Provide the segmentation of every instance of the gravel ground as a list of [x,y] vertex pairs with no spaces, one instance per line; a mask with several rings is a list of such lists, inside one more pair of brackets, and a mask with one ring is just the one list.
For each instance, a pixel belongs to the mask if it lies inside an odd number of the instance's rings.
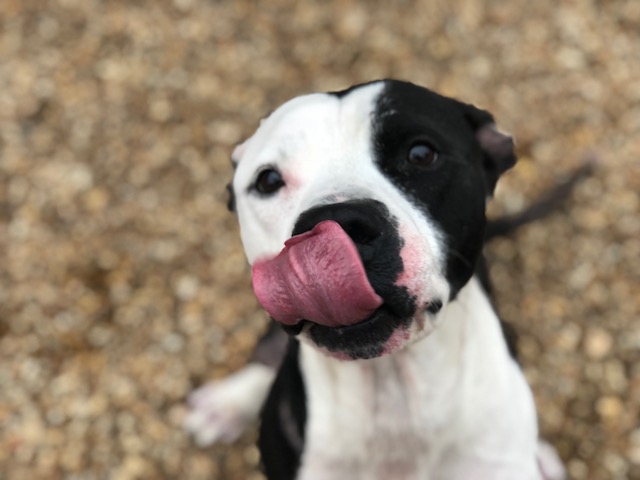
[[534,389],[544,435],[558,447],[573,479],[640,479],[640,206],[640,2],[633,0],[520,0],[400,1],[392,10],[382,2],[332,1],[303,4],[285,0],[247,1],[1,0],[0,9],[0,284],[0,479],[260,479],[254,430],[235,445],[198,449],[181,430],[185,397],[192,388],[243,366],[266,320],[254,300],[233,217],[225,211],[224,186],[230,177],[229,155],[233,145],[253,131],[260,117],[290,97],[311,91],[340,89],[354,83],[387,76],[408,79],[487,108],[518,139],[519,164],[501,183],[491,212],[516,212],[595,151],[601,160],[595,175],[580,184],[565,206],[550,217],[521,230],[515,238],[496,240],[489,249],[500,312],[520,330],[524,369]]

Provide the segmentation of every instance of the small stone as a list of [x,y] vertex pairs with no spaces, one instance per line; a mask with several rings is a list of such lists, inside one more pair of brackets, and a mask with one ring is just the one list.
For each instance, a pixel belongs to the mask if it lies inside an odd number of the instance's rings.
[[570,352],[574,351],[577,347],[580,341],[581,336],[582,332],[581,328],[575,323],[568,323],[562,327],[558,334],[555,341],[556,347],[563,351]]
[[636,428],[629,437],[630,443],[628,451],[628,456],[631,462],[636,465],[640,467],[640,428]]
[[133,453],[126,456],[122,464],[117,468],[113,478],[116,480],[134,480],[140,478],[145,478],[149,473],[149,464],[147,460],[139,454]]
[[626,460],[622,456],[612,452],[608,452],[604,458],[604,465],[607,470],[612,474],[613,478],[621,479],[624,478],[628,478],[627,476],[628,466]]
[[248,447],[244,450],[244,457],[248,464],[255,466],[258,466],[260,461],[260,452],[257,446],[253,445]]
[[210,140],[225,145],[235,145],[241,140],[241,129],[240,125],[234,122],[226,120],[215,120],[207,127],[207,133]]
[[628,381],[626,371],[623,363],[617,360],[609,360],[604,366],[604,375],[608,387],[615,392],[622,394],[626,389],[628,385]]
[[170,103],[167,99],[163,98],[153,99],[150,103],[148,111],[150,118],[158,122],[163,122],[168,121],[172,114],[172,107]]
[[176,293],[179,298],[184,301],[192,299],[197,294],[199,286],[199,282],[197,278],[189,275],[182,275],[178,280],[175,287]]
[[95,213],[103,210],[107,205],[109,201],[109,193],[103,188],[96,187],[89,190],[85,196],[85,207],[91,212]]
[[613,396],[606,396],[599,399],[596,404],[596,409],[599,415],[605,420],[612,421],[617,420],[621,416],[624,411],[624,405],[621,399],[617,397]]
[[97,324],[91,328],[87,334],[87,340],[93,347],[100,348],[105,346],[111,341],[113,337],[113,333],[112,329],[105,325]]
[[573,479],[586,479],[589,472],[588,466],[581,460],[575,459],[571,459],[567,465],[567,469]]
[[181,351],[184,345],[184,340],[182,336],[174,332],[168,334],[163,338],[162,343],[163,348],[169,353],[175,354]]
[[191,9],[194,5],[194,0],[173,0],[173,3],[176,8],[184,12],[185,12]]
[[587,331],[584,344],[585,353],[593,360],[601,360],[609,354],[613,345],[613,338],[609,332],[599,327],[592,327]]

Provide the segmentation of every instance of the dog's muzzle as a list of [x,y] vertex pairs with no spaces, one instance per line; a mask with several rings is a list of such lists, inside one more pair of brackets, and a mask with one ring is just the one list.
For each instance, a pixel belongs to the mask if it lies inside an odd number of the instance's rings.
[[302,213],[295,224],[292,237],[277,257],[254,262],[254,289],[263,307],[292,334],[298,334],[304,330],[315,343],[332,351],[346,351],[353,357],[354,346],[366,344],[366,353],[356,353],[355,357],[360,358],[379,355],[376,345],[382,345],[397,328],[407,326],[415,311],[415,299],[410,296],[405,287],[395,284],[403,269],[400,253],[402,245],[396,222],[383,203],[369,199],[359,199],[314,207]]

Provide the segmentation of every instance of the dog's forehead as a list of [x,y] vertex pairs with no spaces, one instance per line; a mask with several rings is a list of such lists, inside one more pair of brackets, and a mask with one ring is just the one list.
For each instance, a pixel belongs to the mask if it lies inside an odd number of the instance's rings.
[[290,155],[300,148],[312,146],[334,147],[338,138],[348,138],[353,140],[369,132],[376,108],[377,100],[384,87],[383,82],[376,82],[336,93],[317,93],[297,97],[285,103],[264,120],[254,134],[236,149],[233,155],[234,162],[251,168],[256,164],[275,162]]

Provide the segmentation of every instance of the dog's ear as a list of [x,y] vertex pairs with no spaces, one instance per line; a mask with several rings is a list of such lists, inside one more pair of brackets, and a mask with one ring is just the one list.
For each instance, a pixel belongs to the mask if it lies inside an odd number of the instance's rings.
[[[234,172],[245,150],[245,142],[240,144],[236,145],[231,155],[231,162]],[[234,193],[232,182],[229,182],[226,186],[226,190],[228,195],[227,202],[227,207],[230,212],[236,212],[236,204],[235,191]]]
[[485,180],[488,194],[492,195],[499,177],[503,173],[514,166],[516,162],[516,157],[514,149],[514,142],[511,136],[501,132],[497,129],[492,115],[488,112],[477,108],[471,105],[465,105],[465,117],[472,127],[479,143],[483,154],[483,169],[485,176]]
[[227,207],[230,212],[234,212],[236,211],[235,198],[235,194],[231,182],[226,185],[226,190],[228,195],[227,202]]

